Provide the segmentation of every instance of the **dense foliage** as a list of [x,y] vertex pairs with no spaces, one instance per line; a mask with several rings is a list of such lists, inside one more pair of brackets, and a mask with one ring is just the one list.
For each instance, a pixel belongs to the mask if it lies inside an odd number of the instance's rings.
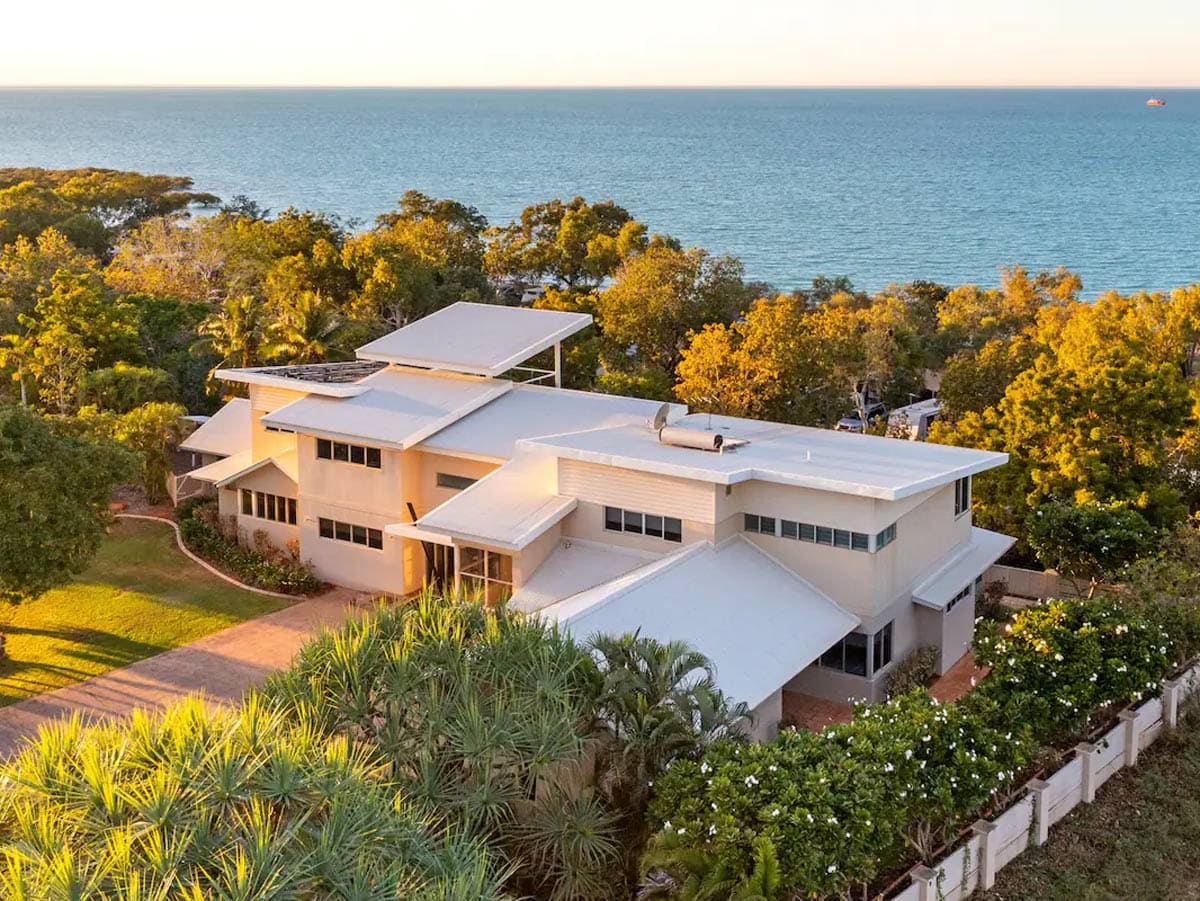
[[756,842],[767,837],[775,847],[783,890],[806,895],[836,895],[867,883],[904,860],[911,845],[929,854],[988,805],[1012,790],[1032,751],[1026,737],[955,706],[940,705],[918,690],[881,704],[857,707],[852,723],[826,728],[821,734],[785,729],[774,742],[751,745],[718,743],[698,761],[677,761],[657,784],[649,816],[662,829],[647,863],[681,882],[687,878],[690,848],[721,858],[725,874],[749,874],[753,868]]
[[256,549],[252,549],[225,535],[212,520],[211,505],[191,501],[181,504],[175,511],[184,544],[195,554],[250,585],[266,590],[295,595],[310,595],[320,591],[322,584],[310,566],[279,553],[269,556]]
[[0,880],[3,896],[12,899],[69,898],[375,898],[473,901],[506,897],[496,882],[503,870],[481,845],[457,833],[447,831],[397,799],[365,749],[343,741],[330,741],[302,721],[290,719],[253,699],[235,711],[207,709],[196,699],[157,714],[135,713],[129,723],[83,727],[78,718],[53,725],[0,771],[0,841],[3,847]]
[[517,893],[557,899],[600,899],[628,894],[623,871],[634,868],[642,846],[626,847],[625,825],[641,834],[639,798],[631,796],[629,779],[653,781],[672,759],[693,753],[717,736],[735,733],[738,711],[727,712],[719,694],[706,680],[695,686],[689,678],[708,663],[680,646],[661,646],[644,639],[611,639],[609,655],[598,662],[585,648],[539,622],[473,602],[449,603],[429,595],[400,608],[386,609],[316,640],[303,650],[292,669],[270,680],[264,694],[275,706],[328,734],[345,736],[372,747],[403,796],[499,848],[515,870],[510,884]]
[[775,889],[763,897],[842,897],[863,892],[872,882],[917,860],[928,860],[975,818],[1001,805],[1024,782],[1030,764],[1080,739],[1122,707],[1154,694],[1165,677],[1199,646],[1200,614],[1195,605],[1097,598],[1049,602],[1020,612],[1007,624],[981,622],[976,655],[993,670],[973,692],[953,706],[939,705],[919,688],[878,705],[857,707],[851,723],[826,728],[820,734],[784,729],[774,742],[749,746],[718,741],[698,759],[677,760],[655,784],[648,817],[657,832],[643,861],[647,897],[725,897],[761,880],[765,861],[775,860]]
[[96,551],[110,517],[107,505],[114,485],[132,475],[135,462],[132,455],[110,442],[85,440],[56,432],[47,421],[20,407],[0,408],[0,598],[13,602],[42,593],[81,571]]

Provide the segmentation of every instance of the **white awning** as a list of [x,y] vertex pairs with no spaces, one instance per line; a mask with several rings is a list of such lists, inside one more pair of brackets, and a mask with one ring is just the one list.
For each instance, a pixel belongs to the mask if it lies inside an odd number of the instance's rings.
[[579,640],[599,633],[620,634],[636,631],[661,641],[683,640],[713,662],[718,686],[732,699],[757,707],[859,624],[859,619],[739,535],[717,546],[701,542],[539,611],[539,616],[560,623]]
[[932,576],[913,591],[913,602],[936,609],[944,609],[952,598],[964,588],[970,585],[1003,555],[1016,540],[1005,535],[978,528],[972,526],[970,542],[964,548],[957,552]]
[[590,325],[593,317],[582,313],[526,309],[497,305],[459,302],[422,318],[358,349],[359,359],[490,376],[500,375]]
[[251,451],[244,451],[199,468],[188,473],[189,477],[202,481],[213,483],[216,488],[221,488],[267,466],[273,466],[294,482],[298,482],[298,467],[297,452],[290,451],[271,457],[265,457],[256,461],[251,459]]
[[249,449],[251,442],[251,410],[249,400],[241,398],[233,398],[193,431],[179,446],[183,451],[227,457]]
[[423,531],[443,534],[464,541],[513,550],[523,549],[576,508],[577,500],[556,494],[556,458],[519,457],[500,467],[420,518],[415,525]]

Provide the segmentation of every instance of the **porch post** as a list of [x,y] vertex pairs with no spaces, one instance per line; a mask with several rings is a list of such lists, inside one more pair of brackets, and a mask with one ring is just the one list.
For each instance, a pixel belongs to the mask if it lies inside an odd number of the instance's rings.
[[562,388],[562,347],[561,342],[554,343],[554,385],[558,388]]

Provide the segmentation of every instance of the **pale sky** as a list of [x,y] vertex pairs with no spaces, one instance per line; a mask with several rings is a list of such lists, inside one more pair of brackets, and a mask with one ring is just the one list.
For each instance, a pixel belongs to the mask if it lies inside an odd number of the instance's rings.
[[5,50],[0,56],[0,85],[354,85],[421,86],[743,85],[1099,85],[1149,87],[1200,86],[1200,0],[808,0],[351,0],[106,0],[16,0],[4,4]]

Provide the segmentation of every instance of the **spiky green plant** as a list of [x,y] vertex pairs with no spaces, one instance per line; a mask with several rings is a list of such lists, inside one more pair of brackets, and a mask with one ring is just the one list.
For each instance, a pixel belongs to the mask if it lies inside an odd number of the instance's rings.
[[374,748],[330,738],[303,717],[288,716],[253,697],[237,711],[208,711],[199,700],[185,702],[160,715],[137,714],[127,723],[85,727],[78,718],[51,726],[0,771],[0,896],[15,899],[274,899],[357,898],[500,899],[504,871],[475,840],[443,827],[400,801],[383,776]]
[[611,873],[622,866],[611,817],[593,794],[578,791],[578,774],[586,765],[587,742],[594,733],[597,672],[587,651],[553,629],[502,608],[490,608],[476,599],[445,600],[428,593],[399,608],[387,608],[317,639],[302,651],[292,668],[268,681],[263,694],[276,708],[329,732],[371,745],[404,796],[500,849],[517,870],[511,884],[519,891],[557,898],[604,898],[612,889]]

